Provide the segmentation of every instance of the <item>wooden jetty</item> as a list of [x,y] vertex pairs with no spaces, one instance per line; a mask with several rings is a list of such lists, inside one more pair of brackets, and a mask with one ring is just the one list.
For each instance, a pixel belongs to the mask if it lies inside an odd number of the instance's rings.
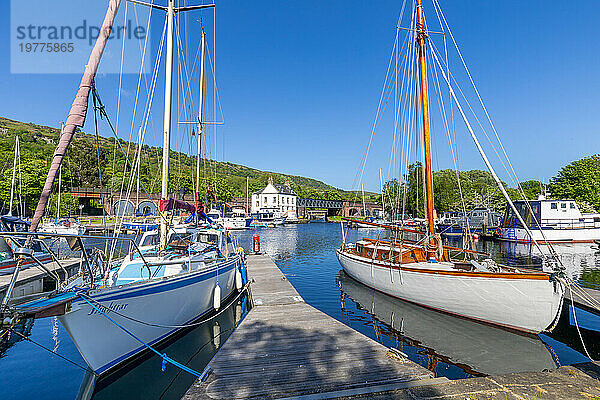
[[185,395],[183,399],[280,399],[292,397],[297,398],[328,398],[364,394],[446,382],[447,378],[434,378],[431,372],[402,355],[363,335],[305,303],[301,297],[268,256],[248,256],[247,264],[254,306],[236,330],[229,338],[208,366],[206,379],[193,385]]
[[224,344],[205,370],[204,379],[196,381],[183,396],[182,400],[261,399],[283,399],[310,400],[333,399],[395,399],[399,400],[432,399],[456,399],[471,398],[492,399],[559,398],[563,399],[600,398],[600,368],[595,362],[563,367],[550,371],[514,373],[500,376],[475,378],[450,381],[445,378],[434,378],[430,371],[407,359],[402,353],[389,349],[306,304],[271,259],[265,256],[248,256],[247,264],[254,306],[239,326]]
[[[54,279],[38,267],[34,265],[20,271],[12,295],[11,303],[19,303],[36,297],[47,291],[54,289],[55,285]],[[73,259],[60,260],[61,265],[66,270],[68,275],[71,276],[78,271],[80,264],[80,258],[71,258]],[[4,296],[11,280],[12,274],[0,275],[0,299],[4,298]],[[65,274],[60,266],[55,262],[52,262],[44,264],[49,270],[57,273],[61,279],[65,279]]]

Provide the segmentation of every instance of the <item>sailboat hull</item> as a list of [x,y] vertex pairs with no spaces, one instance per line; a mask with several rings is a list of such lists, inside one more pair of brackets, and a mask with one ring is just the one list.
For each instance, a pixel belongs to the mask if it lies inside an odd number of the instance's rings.
[[449,273],[435,273],[436,263],[425,263],[403,264],[400,269],[368,260],[358,256],[337,250],[337,257],[345,272],[356,280],[374,289],[392,296],[433,309],[476,320],[530,333],[538,333],[547,329],[559,315],[564,292],[562,284],[548,280],[536,279],[518,279],[495,277],[491,274],[485,277],[480,277]]
[[[214,310],[213,305],[214,289],[218,281],[223,299],[229,296],[235,291],[235,272],[240,268],[240,257],[236,256],[219,264],[218,269],[214,267],[166,278],[154,280],[138,285],[124,285],[120,287],[99,290],[88,293],[95,306],[142,341],[150,345],[158,343],[181,328],[175,327],[187,324]],[[91,306],[81,299],[73,302],[71,310],[59,318],[88,365],[98,374],[104,373],[146,349],[144,345]],[[134,321],[136,320],[170,327],[158,327]],[[117,312],[130,318],[121,317]]]

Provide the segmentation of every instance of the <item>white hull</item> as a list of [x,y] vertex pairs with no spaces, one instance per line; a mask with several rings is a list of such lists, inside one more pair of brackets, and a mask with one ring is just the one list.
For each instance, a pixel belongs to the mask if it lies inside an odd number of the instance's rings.
[[84,226],[76,225],[68,227],[64,226],[56,225],[55,224],[44,226],[43,224],[37,231],[40,232],[58,234],[81,235],[85,234],[85,230],[86,230]]
[[250,226],[247,226],[247,218],[243,217],[225,217],[220,221],[225,229],[236,230],[246,229]]
[[[559,314],[564,291],[563,285],[546,280],[494,278],[440,274],[393,269],[370,262],[361,257],[336,250],[337,256],[344,270],[353,278],[366,285],[386,294],[430,308],[517,330],[533,333],[538,333],[548,328]],[[401,266],[404,268],[438,270],[443,263],[408,263]]]
[[[600,240],[600,227],[598,228],[580,228],[572,229],[568,228],[554,229],[543,229],[544,238],[541,231],[538,229],[531,229],[533,237],[537,242],[574,243],[590,243],[596,240]],[[501,240],[525,243],[531,243],[532,241],[526,230],[522,228],[502,228],[502,233],[498,236]]]
[[[132,318],[149,323],[174,326],[184,325],[213,310],[213,300],[214,290],[217,280],[222,292],[221,298],[226,299],[235,289],[235,273],[240,265],[240,256],[235,256],[226,261],[220,262],[217,275],[217,269],[213,267],[198,270],[165,278],[158,278],[138,284],[125,285],[90,291],[89,296],[102,305],[105,313],[132,332],[138,338],[151,345],[160,341],[179,329],[174,327],[154,327],[129,320],[106,310],[114,310]],[[85,360],[96,373],[102,373],[146,349],[143,345],[81,299],[72,302],[71,310],[59,318]]]

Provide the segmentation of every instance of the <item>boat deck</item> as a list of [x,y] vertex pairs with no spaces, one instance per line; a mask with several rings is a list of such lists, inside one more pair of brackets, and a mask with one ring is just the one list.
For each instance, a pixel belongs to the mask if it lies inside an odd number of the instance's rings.
[[185,395],[183,399],[279,399],[301,396],[309,398],[329,398],[371,393],[446,382],[447,378],[434,378],[430,371],[409,360],[402,355],[363,335],[305,303],[302,298],[270,258],[266,256],[248,256],[247,263],[254,307],[209,364],[210,371],[204,382],[196,382]]

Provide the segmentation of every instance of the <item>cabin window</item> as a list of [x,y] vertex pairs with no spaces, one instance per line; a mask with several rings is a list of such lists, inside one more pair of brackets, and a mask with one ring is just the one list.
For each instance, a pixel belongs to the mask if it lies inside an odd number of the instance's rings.
[[383,260],[387,260],[388,257],[386,253],[382,253],[381,255],[381,259]]
[[554,210],[558,209],[558,207],[557,203],[551,203],[551,209],[556,209]]
[[575,203],[571,202],[570,204],[570,208],[573,209],[575,209],[576,208]]
[[372,250],[367,250],[366,255],[366,257],[371,257],[373,253],[372,254]]
[[561,207],[562,209],[566,209],[567,208],[567,204],[565,203],[561,203]]
[[140,243],[140,246],[144,246],[157,245],[159,241],[158,240],[158,234],[153,234],[155,235],[149,235],[145,237],[142,243]]

